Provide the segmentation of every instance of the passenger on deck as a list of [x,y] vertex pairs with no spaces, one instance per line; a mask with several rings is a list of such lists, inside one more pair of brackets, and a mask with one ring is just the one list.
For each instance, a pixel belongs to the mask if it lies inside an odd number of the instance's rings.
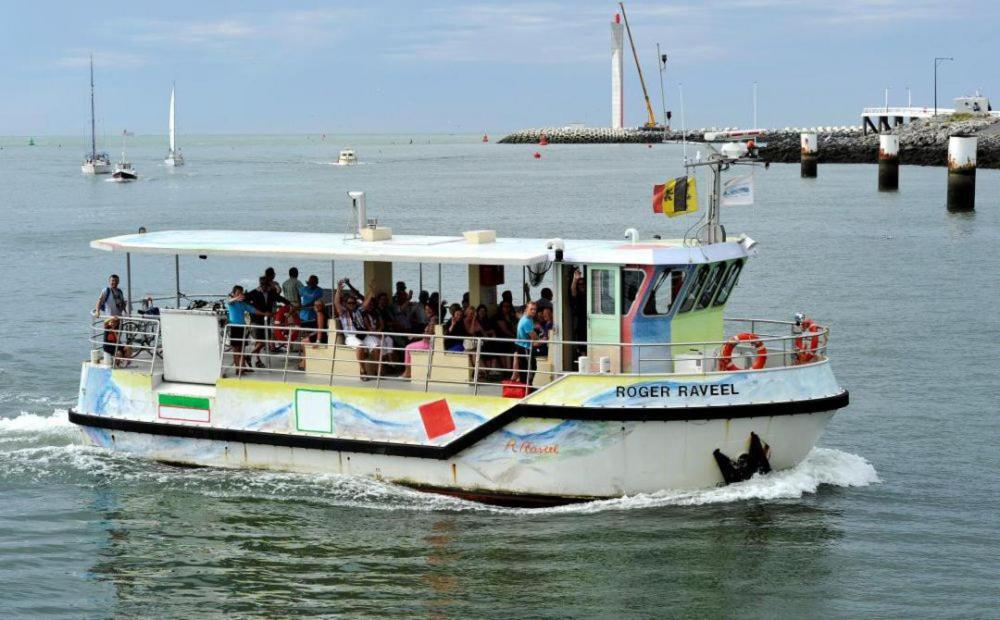
[[536,300],[537,310],[539,313],[547,308],[551,310],[553,307],[553,291],[547,287],[540,290],[540,299]]
[[536,333],[538,336],[538,343],[534,348],[534,353],[536,357],[547,357],[549,353],[548,343],[550,336],[554,329],[553,314],[553,309],[551,306],[540,310],[536,313],[535,326]]
[[128,313],[127,303],[120,288],[118,288],[119,282],[119,275],[113,274],[109,277],[108,286],[103,289],[97,301],[95,309],[95,316],[120,316]]
[[[377,359],[379,344],[379,340],[374,334],[358,333],[371,331],[372,325],[364,309],[372,304],[374,287],[369,287],[369,294],[362,304],[359,300],[360,292],[350,285],[349,279],[344,278],[337,283],[337,289],[333,301],[340,332],[344,335],[345,344],[355,349],[357,359],[361,367],[362,380],[367,381],[370,376],[378,372],[372,372],[372,360]],[[345,286],[350,288],[349,292],[344,290]]]
[[424,312],[426,317],[425,326],[423,331],[424,337],[412,342],[405,347],[404,354],[404,362],[405,366],[404,370],[403,377],[410,378],[412,374],[412,359],[411,352],[417,350],[428,350],[432,347],[430,341],[435,332],[435,328],[438,323],[436,311],[434,305],[428,302],[424,304]]
[[497,338],[506,339],[495,343],[498,364],[507,370],[512,367],[512,360],[511,355],[515,353],[515,346],[513,341],[516,337],[517,318],[510,300],[504,300],[500,304],[493,322],[493,328]]
[[290,304],[289,300],[280,295],[275,287],[274,282],[269,280],[266,275],[259,278],[259,287],[246,294],[246,301],[261,314],[252,316],[251,321],[253,328],[253,337],[256,342],[253,350],[249,355],[251,363],[254,356],[257,356],[256,368],[264,368],[265,364],[259,355],[267,343],[275,341],[272,332],[268,327],[266,317],[271,317],[277,309],[278,302]]
[[524,312],[517,325],[516,338],[517,355],[514,359],[514,371],[512,377],[514,381],[520,382],[521,376],[519,369],[523,366],[526,370],[524,384],[530,385],[531,379],[531,373],[535,370],[536,364],[535,356],[532,349],[537,338],[537,333],[535,332],[534,319],[537,312],[537,307],[535,301],[529,301],[525,307]]
[[[587,338],[587,316],[586,283],[581,267],[577,267],[573,272],[569,295],[570,329],[569,338],[575,342],[585,342]],[[586,354],[586,347],[582,344],[574,344],[572,358],[576,359]]]
[[463,294],[462,299],[461,306],[463,310],[464,310],[470,306],[470,294],[468,291]]
[[318,284],[318,277],[315,275],[310,275],[305,286],[299,287],[300,305],[301,308],[299,314],[301,330],[300,333],[302,339],[312,342],[315,341],[315,331],[317,328],[317,317],[315,307],[315,301],[323,299],[324,291]]
[[450,306],[451,316],[444,330],[445,335],[449,337],[445,341],[447,350],[453,352],[464,352],[464,339],[467,335],[465,327],[463,310],[460,304],[455,303]]
[[415,304],[416,306],[415,316],[417,320],[417,325],[413,326],[416,328],[418,326],[423,327],[427,322],[427,317],[425,311],[425,307],[429,301],[430,296],[427,290],[421,290],[418,297],[418,302]]
[[298,278],[299,273],[296,267],[289,268],[289,278],[282,283],[281,288],[281,292],[282,296],[289,300],[291,306],[297,308],[301,305],[300,292],[302,285]]
[[421,317],[423,313],[418,304],[412,302],[411,297],[411,292],[401,291],[397,291],[395,297],[395,301],[391,308],[392,318],[395,325],[396,331],[405,332],[414,332],[422,328],[424,322]]
[[226,303],[229,327],[230,343],[233,353],[233,362],[238,376],[252,371],[246,358],[243,354],[244,344],[246,340],[246,314],[253,316],[262,314],[245,300],[244,290],[241,285],[234,286]]
[[113,316],[104,321],[103,347],[103,351],[111,357],[113,367],[126,366],[129,364],[129,360],[132,356],[131,350],[128,346],[121,344],[120,319],[118,316]]

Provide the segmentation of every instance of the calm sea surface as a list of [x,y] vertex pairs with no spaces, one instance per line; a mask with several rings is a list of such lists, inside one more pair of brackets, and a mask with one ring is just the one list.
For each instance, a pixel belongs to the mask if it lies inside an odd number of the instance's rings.
[[[797,166],[776,166],[757,174],[757,206],[727,208],[723,219],[730,233],[745,231],[760,245],[729,305],[729,315],[786,319],[801,310],[832,326],[831,354],[836,374],[852,396],[808,459],[797,469],[723,489],[659,494],[552,510],[523,511],[489,508],[354,478],[176,468],[83,447],[64,412],[75,400],[90,308],[110,271],[124,272],[123,258],[88,249],[88,241],[138,229],[201,228],[345,231],[348,219],[347,190],[367,190],[370,214],[398,232],[439,233],[489,227],[507,235],[619,238],[626,227],[680,237],[693,219],[662,220],[648,207],[652,184],[680,173],[680,146],[510,146],[480,143],[474,136],[412,136],[184,137],[188,165],[173,172],[162,166],[163,138],[136,138],[128,150],[142,180],[124,186],[80,175],[81,140],[0,138],[0,256],[7,294],[0,308],[0,617],[161,618],[344,615],[539,617],[1000,617],[1000,502],[998,432],[1000,173],[980,170],[976,214],[947,214],[944,169],[902,168],[899,194],[878,194],[875,166],[821,166],[818,180],[800,180]],[[258,275],[266,262],[182,260],[182,290],[214,294]],[[141,257],[134,261],[135,294],[172,291],[172,260]],[[342,169],[328,164],[347,147],[356,148],[364,165]],[[445,270],[444,297],[455,300],[462,291],[457,271]],[[330,264],[302,264],[300,268],[330,284]],[[415,287],[421,274],[413,267],[396,272]],[[358,265],[337,265],[337,277],[358,275]],[[436,285],[436,269],[423,273],[425,289]]]

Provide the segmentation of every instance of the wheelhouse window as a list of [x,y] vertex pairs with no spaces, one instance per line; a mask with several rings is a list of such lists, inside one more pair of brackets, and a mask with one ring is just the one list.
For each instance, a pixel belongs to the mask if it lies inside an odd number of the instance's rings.
[[616,295],[615,286],[615,275],[610,269],[591,269],[592,290],[591,301],[591,314],[606,315],[615,315],[615,299]]
[[638,269],[623,269],[621,279],[622,296],[621,311],[623,315],[629,314],[643,283],[645,276],[645,272]]
[[734,287],[737,282],[743,266],[744,262],[741,258],[731,263],[725,276],[723,282],[712,306],[719,306],[725,304]]
[[652,316],[669,314],[679,294],[684,282],[685,270],[681,269],[664,269],[657,274],[643,311],[643,315]]
[[700,292],[709,274],[711,267],[708,265],[701,265],[694,277],[694,281],[690,287],[686,296],[679,310],[680,313],[688,312],[693,308],[699,297]]
[[700,295],[696,308],[698,310],[708,307],[712,300],[715,296],[727,267],[725,263],[713,265],[711,273]]

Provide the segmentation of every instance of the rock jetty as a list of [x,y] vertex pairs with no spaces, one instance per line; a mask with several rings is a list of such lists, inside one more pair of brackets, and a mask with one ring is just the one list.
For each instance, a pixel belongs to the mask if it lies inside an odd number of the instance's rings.
[[[893,128],[892,133],[900,137],[900,163],[908,165],[947,166],[948,139],[953,135],[978,136],[978,168],[1000,168],[1000,118],[957,115],[917,120]],[[759,141],[767,145],[760,152],[767,160],[778,163],[796,163],[800,161],[800,134],[805,131],[818,133],[820,163],[877,163],[879,136],[874,133],[864,134],[859,126],[823,127],[790,127],[768,131]],[[593,127],[548,127],[521,130],[504,137],[498,143],[513,144],[538,144],[543,135],[550,144],[617,143],[656,143],[664,141],[680,141],[683,137],[681,132],[632,128],[617,129]],[[701,142],[705,132],[733,129],[713,127],[687,130],[687,141]]]

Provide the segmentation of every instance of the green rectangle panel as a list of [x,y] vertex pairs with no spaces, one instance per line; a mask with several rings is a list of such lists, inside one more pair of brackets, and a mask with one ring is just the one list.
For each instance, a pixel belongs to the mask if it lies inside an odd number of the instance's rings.
[[210,400],[204,397],[200,397],[159,393],[158,398],[158,404],[162,406],[182,407],[196,409],[202,409],[206,410],[210,409]]

